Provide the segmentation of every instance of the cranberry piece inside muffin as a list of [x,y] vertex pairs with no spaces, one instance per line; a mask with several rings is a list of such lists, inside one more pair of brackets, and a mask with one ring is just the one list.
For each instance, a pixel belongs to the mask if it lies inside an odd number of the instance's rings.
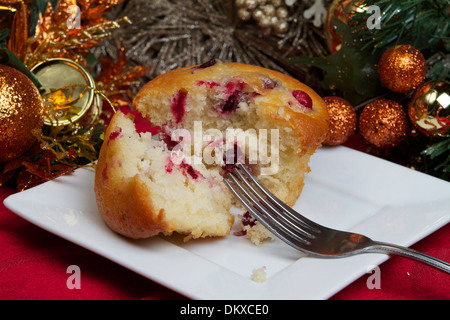
[[185,111],[187,95],[187,91],[182,89],[175,95],[172,101],[171,108],[171,110],[175,118],[175,120],[177,124],[181,122],[182,121],[186,111]]
[[217,60],[215,59],[211,59],[213,60],[210,60],[196,67],[196,68],[200,69],[204,69],[212,66],[216,64],[217,64]]
[[311,98],[308,94],[303,91],[299,90],[296,90],[292,91],[292,94],[301,106],[307,109],[312,109],[312,107],[313,103]]
[[238,104],[242,101],[243,97],[243,91],[245,83],[241,81],[235,82],[231,81],[226,84],[225,89],[225,95],[224,93],[225,100],[219,105],[218,110],[219,112],[227,114],[232,112],[238,108]]
[[244,228],[241,230],[234,233],[235,236],[245,236],[247,233],[247,229],[244,227],[250,228],[256,225],[256,220],[247,210],[243,215],[241,219],[241,223]]
[[195,180],[200,177],[203,177],[203,175],[198,171],[193,168],[192,165],[189,164],[184,161],[180,164],[180,166],[184,171],[184,172],[188,174]]

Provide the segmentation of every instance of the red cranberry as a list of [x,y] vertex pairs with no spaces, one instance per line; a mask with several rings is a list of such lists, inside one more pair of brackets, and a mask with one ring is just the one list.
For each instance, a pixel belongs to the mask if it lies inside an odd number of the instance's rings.
[[125,107],[121,107],[120,110],[126,115],[130,113],[134,116],[134,122],[137,134],[149,132],[153,135],[157,134],[160,128],[161,127],[155,126],[146,118],[141,115],[138,111],[129,109],[130,108]]
[[198,86],[204,85],[208,88],[211,89],[215,87],[220,86],[220,84],[218,82],[206,80],[201,80],[197,81],[197,83]]
[[234,94],[233,94],[228,97],[228,98],[220,107],[221,112],[226,113],[230,113],[237,109],[238,108],[239,100],[238,96]]
[[203,176],[200,172],[196,170],[190,165],[183,160],[183,161],[180,165],[180,167],[184,169],[187,174],[189,174],[195,181],[199,176],[203,177]]
[[226,114],[230,113],[237,109],[240,102],[245,101],[246,97],[244,95],[243,91],[245,83],[241,81],[234,82],[230,81],[225,86],[226,90],[225,95],[225,100],[220,104],[218,108],[219,112]]
[[241,93],[244,88],[245,84],[243,81],[239,81],[235,82],[229,81],[225,86],[227,91],[226,94],[229,95]]
[[110,133],[108,143],[108,145],[110,141],[114,140],[118,137],[119,137],[122,131],[122,130],[120,127],[119,129],[114,131]]
[[216,64],[217,64],[217,60],[215,59],[211,59],[213,60],[210,60],[196,67],[196,68],[203,69],[210,67]]
[[171,108],[173,114],[175,118],[176,123],[177,123],[181,122],[185,114],[185,110],[187,94],[187,91],[182,89],[175,95],[172,101]]
[[165,142],[164,143],[167,145],[167,149],[170,151],[172,151],[174,147],[180,143],[181,141],[182,140],[176,141],[172,140],[171,134],[166,132],[165,128],[162,128],[159,134],[160,140]]
[[[242,225],[245,226],[253,227],[256,223],[256,220],[248,211],[244,213],[241,220],[242,221]],[[244,229],[237,232],[234,232],[234,235],[237,236],[244,236],[247,234],[247,230],[245,229]]]
[[312,105],[313,105],[311,97],[306,93],[304,91],[298,90],[294,90],[293,92],[292,90],[292,94],[302,107],[309,109],[312,109]]
[[193,167],[189,165],[187,169],[187,172],[194,180],[198,178],[198,170],[197,172],[194,168],[193,170]]
[[242,223],[244,226],[248,226],[252,227],[256,224],[256,220],[248,211],[246,212],[245,212],[242,218]]
[[170,158],[168,158],[167,165],[166,163],[165,169],[167,173],[171,173],[173,169],[173,165],[174,165]]

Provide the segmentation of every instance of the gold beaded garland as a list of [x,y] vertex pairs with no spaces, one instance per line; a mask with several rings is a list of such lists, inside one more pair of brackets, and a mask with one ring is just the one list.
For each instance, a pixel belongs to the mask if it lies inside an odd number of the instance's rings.
[[335,96],[324,97],[324,100],[328,111],[329,117],[329,130],[324,142],[325,145],[339,145],[347,141],[350,136],[353,135],[356,130],[357,120],[356,112],[351,104],[343,98]]
[[237,8],[237,15],[240,20],[245,21],[249,21],[253,19],[258,26],[262,29],[264,34],[269,34],[273,32],[276,35],[281,36],[287,32],[289,27],[288,20],[288,15],[289,13],[287,7],[279,0],[235,0],[235,4]]
[[397,146],[406,136],[408,128],[408,122],[406,113],[401,105],[397,101],[381,98],[372,102],[365,106],[359,118],[359,131],[361,136],[368,142],[380,148],[387,148]]

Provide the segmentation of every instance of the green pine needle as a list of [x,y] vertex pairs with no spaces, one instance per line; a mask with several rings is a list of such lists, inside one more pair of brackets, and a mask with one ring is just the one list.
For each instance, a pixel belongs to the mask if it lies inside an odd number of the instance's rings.
[[[408,43],[418,48],[435,48],[443,43],[446,48],[450,48],[449,26],[450,6],[450,0],[366,0],[362,6],[351,12],[352,16],[351,22],[365,44],[362,49],[372,49],[372,53],[395,45]],[[379,29],[371,29],[367,28],[367,19],[371,16],[363,9],[373,5],[379,6],[381,14],[380,18],[381,26]]]

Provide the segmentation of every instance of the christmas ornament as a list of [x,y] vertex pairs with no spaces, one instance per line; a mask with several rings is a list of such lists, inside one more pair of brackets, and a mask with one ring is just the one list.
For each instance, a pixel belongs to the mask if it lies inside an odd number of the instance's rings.
[[83,67],[71,60],[63,58],[48,59],[34,66],[31,70],[36,76],[42,84],[43,95],[48,106],[44,121],[44,125],[59,125],[63,126],[79,122],[83,119],[93,104],[98,102],[95,95],[95,83],[93,78]]
[[356,130],[357,120],[356,112],[351,104],[343,98],[335,96],[324,97],[324,100],[328,110],[330,126],[329,131],[324,141],[324,145],[338,145],[346,142],[349,137],[354,134],[355,130]]
[[387,148],[397,146],[406,135],[408,127],[408,121],[407,116],[401,105],[397,101],[382,98],[374,101],[365,106],[359,118],[359,131],[362,137],[368,142],[380,148]]
[[20,59],[24,58],[26,50],[26,42],[28,38],[28,23],[27,6],[23,0],[0,0],[0,29],[8,28],[10,32],[8,43],[8,48]]
[[325,23],[324,24],[324,35],[327,46],[331,53],[337,52],[341,46],[341,38],[338,33],[337,33],[333,24],[333,19],[335,18],[347,24],[348,21],[351,17],[351,13],[355,8],[361,0],[334,0],[329,7]]
[[[104,1],[100,0],[92,0],[77,2],[78,7],[70,0],[60,0],[54,11],[49,2],[37,24],[35,34],[27,41],[30,49],[25,59],[30,68],[41,82],[45,91],[42,96],[44,101],[45,125],[40,140],[40,145],[43,152],[51,152],[54,156],[52,166],[63,164],[72,168],[81,165],[94,164],[103,141],[102,136],[106,122],[118,106],[130,105],[134,87],[140,85],[140,80],[151,68],[138,65],[129,66],[125,50],[120,42],[111,41],[113,30],[121,29],[123,22],[131,23],[129,19],[125,16],[115,20],[110,20],[104,16],[123,0]],[[74,6],[78,8],[79,21],[71,21]],[[86,65],[88,55],[91,60],[88,73]],[[70,21],[76,23],[67,26]]]
[[405,93],[415,89],[421,84],[425,77],[427,71],[425,58],[419,50],[409,45],[400,45],[398,46],[392,47],[385,51],[379,60],[378,69],[379,78],[385,87],[392,91],[400,93]]
[[408,114],[411,121],[418,130],[429,137],[450,137],[450,82],[442,81],[429,81],[419,86],[415,91],[408,106]]
[[15,69],[4,65],[0,65],[0,132],[0,162],[4,162],[22,155],[36,141],[43,124],[43,102],[38,90],[32,82],[26,76]]

